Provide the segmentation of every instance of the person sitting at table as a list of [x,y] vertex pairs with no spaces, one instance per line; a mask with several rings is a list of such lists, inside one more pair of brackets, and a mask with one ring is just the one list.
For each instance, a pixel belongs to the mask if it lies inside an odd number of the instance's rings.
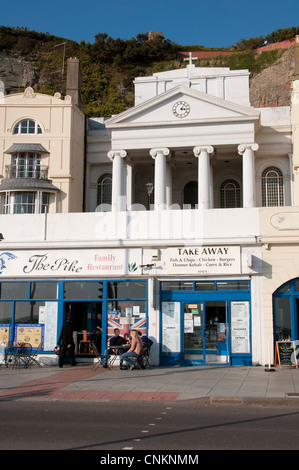
[[131,370],[135,367],[131,358],[134,357],[132,358],[138,357],[141,351],[142,347],[142,343],[141,338],[137,331],[138,330],[131,330],[131,338],[132,336],[131,346],[129,350],[121,355],[121,361],[125,360],[129,366],[130,371]]
[[147,345],[147,346],[149,350],[152,345],[153,345],[153,341],[147,337],[148,336],[142,334],[142,332],[138,330],[138,333],[141,338],[141,340],[143,344],[143,345]]
[[[121,348],[118,347],[122,346],[126,343],[125,342],[124,338],[120,335],[120,330],[116,327],[114,330],[114,336],[110,339],[109,346],[105,351],[104,353],[105,357],[103,358],[102,365],[107,368],[107,360],[109,355],[114,354],[120,354],[120,355],[125,352],[125,349]],[[122,359],[119,366],[122,367],[122,361],[123,363]],[[114,346],[118,346],[117,348],[114,348]]]

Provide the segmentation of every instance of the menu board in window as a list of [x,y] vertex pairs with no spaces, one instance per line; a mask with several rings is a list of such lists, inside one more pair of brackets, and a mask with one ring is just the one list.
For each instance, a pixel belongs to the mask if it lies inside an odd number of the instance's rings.
[[57,329],[58,307],[58,302],[45,302],[45,305],[39,307],[39,323],[44,325],[44,341],[43,350],[48,351],[52,351],[56,345],[57,341]]
[[166,352],[171,353],[176,352],[180,352],[180,302],[173,302],[162,302],[162,352]]
[[231,349],[232,353],[239,353],[246,354],[250,353],[250,314],[249,301],[231,301]]

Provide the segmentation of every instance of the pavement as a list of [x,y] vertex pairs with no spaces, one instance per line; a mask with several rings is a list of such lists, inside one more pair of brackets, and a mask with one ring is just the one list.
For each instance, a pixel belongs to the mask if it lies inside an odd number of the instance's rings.
[[163,401],[167,402],[196,401],[204,404],[283,405],[299,405],[299,369],[288,367],[271,369],[260,366],[232,366],[154,367],[144,370],[120,370],[117,366],[110,370],[88,364],[79,364],[74,367],[66,365],[62,368],[51,366],[24,368],[17,369],[0,365],[0,402],[9,400],[28,401],[36,400],[101,401],[110,402],[114,400],[133,401]]

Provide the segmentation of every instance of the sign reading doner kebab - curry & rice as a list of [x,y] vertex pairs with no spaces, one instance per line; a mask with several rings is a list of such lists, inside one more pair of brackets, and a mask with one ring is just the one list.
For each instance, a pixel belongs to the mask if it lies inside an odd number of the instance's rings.
[[199,274],[203,275],[218,274],[233,274],[240,273],[240,246],[202,246],[200,247],[173,247],[166,250],[165,266],[169,274]]

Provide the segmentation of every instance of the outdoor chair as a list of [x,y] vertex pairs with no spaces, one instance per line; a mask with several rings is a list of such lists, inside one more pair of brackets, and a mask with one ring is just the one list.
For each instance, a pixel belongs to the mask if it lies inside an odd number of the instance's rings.
[[15,352],[16,354],[16,349],[13,342],[7,342],[4,348],[4,362],[6,367],[10,367],[8,366],[11,365],[14,367],[16,357]]
[[96,368],[101,365],[103,365],[102,361],[105,356],[101,355],[98,351],[96,344],[93,342],[91,342],[91,347],[93,351],[95,358],[95,362],[93,366],[95,368]]
[[146,344],[143,344],[140,354],[136,357],[131,357],[131,358],[133,362],[133,366],[138,369],[148,369],[151,367],[149,357],[150,350],[150,346]]
[[40,367],[42,367],[42,365],[38,360],[37,358],[39,353],[40,353],[43,343],[44,342],[40,342],[36,350],[29,356],[28,361],[27,367],[31,367],[32,364],[35,364],[39,366]]
[[19,369],[22,364],[27,368],[28,367],[32,357],[32,345],[29,343],[22,343],[16,350],[15,355],[15,359],[13,367],[19,367]]

